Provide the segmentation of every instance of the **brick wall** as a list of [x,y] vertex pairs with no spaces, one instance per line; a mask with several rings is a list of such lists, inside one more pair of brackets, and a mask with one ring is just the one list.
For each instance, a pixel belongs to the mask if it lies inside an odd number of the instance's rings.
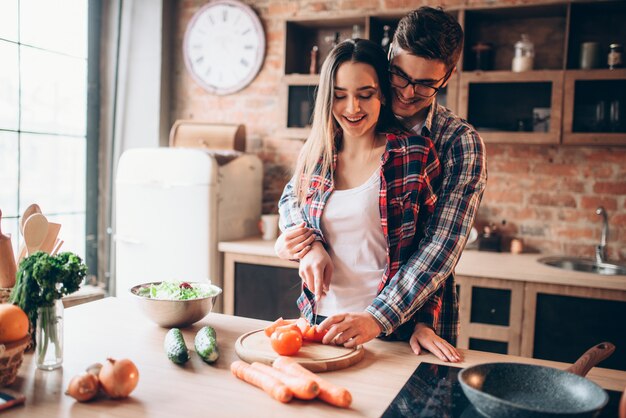
[[[545,252],[592,256],[594,245],[600,240],[601,222],[594,210],[601,204],[608,210],[611,229],[608,252],[612,259],[626,260],[626,148],[505,145],[488,144],[489,183],[478,216],[480,223],[498,223],[509,235],[523,238],[525,245]],[[213,122],[242,123],[246,125],[250,147],[263,160],[265,169],[263,207],[265,213],[276,212],[276,204],[301,146],[301,141],[281,138],[275,133],[282,127],[280,91],[283,62],[284,22],[287,17],[339,10],[374,12],[405,10],[425,4],[448,6],[485,3],[477,0],[411,1],[407,0],[297,0],[287,1],[265,0],[257,1],[245,0],[260,16],[265,29],[267,44],[265,60],[259,75],[247,88],[236,94],[219,97],[208,94],[189,77],[184,67],[181,48],[185,27],[193,14],[207,0],[179,0],[175,21],[174,54],[171,65],[173,73],[171,121],[183,118]],[[495,0],[488,4],[541,3],[546,1],[513,1]]]

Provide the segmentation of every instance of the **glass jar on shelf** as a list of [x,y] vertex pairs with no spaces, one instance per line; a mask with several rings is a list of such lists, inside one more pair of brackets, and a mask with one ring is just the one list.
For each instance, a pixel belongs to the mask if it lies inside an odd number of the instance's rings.
[[522,34],[520,40],[514,44],[514,56],[512,62],[512,72],[518,72],[529,71],[533,69],[534,61],[534,45],[526,34]]
[[623,45],[616,43],[614,43],[609,45],[609,51],[607,59],[608,69],[615,69],[623,67],[624,64],[623,59]]

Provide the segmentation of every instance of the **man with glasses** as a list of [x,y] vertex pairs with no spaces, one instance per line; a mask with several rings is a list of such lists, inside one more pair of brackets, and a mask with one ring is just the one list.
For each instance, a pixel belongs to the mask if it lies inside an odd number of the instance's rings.
[[[484,144],[472,126],[436,102],[437,93],[446,86],[456,67],[463,45],[463,30],[454,19],[440,9],[423,7],[410,13],[399,22],[391,47],[389,75],[393,91],[392,110],[406,128],[433,141],[441,163],[443,180],[441,188],[436,191],[438,198],[434,213],[425,227],[424,237],[409,260],[389,282],[366,310],[375,320],[367,320],[363,327],[378,327],[373,331],[408,339],[413,350],[418,355],[423,347],[445,361],[459,361],[458,354],[449,346],[456,344],[459,325],[457,296],[453,272],[471,229],[486,183],[486,166]],[[297,209],[293,201],[280,201],[281,229],[295,227],[289,232],[281,235],[275,247],[280,258],[301,259],[313,247],[311,229],[297,224]],[[299,244],[287,245],[285,239]]]
[[[487,180],[484,144],[475,129],[464,120],[436,102],[437,93],[445,87],[454,72],[463,47],[463,30],[454,18],[440,9],[422,7],[406,15],[399,23],[389,52],[390,64],[389,73],[393,91],[392,110],[407,129],[432,140],[437,150],[442,169],[443,183],[437,193],[438,199],[436,208],[426,227],[426,235],[417,248],[406,271],[414,274],[400,278],[395,286],[384,289],[367,310],[380,322],[385,332],[414,312],[413,322],[417,324],[409,342],[416,355],[424,348],[445,360],[441,349],[445,342],[436,340],[421,348],[418,341],[430,340],[424,336],[434,333],[454,345],[459,331],[458,304],[453,271],[464,247],[476,214]],[[392,300],[410,300],[402,313]]]

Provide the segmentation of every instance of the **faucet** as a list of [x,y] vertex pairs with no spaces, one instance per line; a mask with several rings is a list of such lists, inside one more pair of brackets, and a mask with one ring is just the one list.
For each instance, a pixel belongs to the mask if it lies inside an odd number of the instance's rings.
[[596,262],[600,264],[604,263],[607,259],[606,247],[607,243],[607,239],[609,234],[609,230],[608,219],[605,208],[601,206],[597,208],[595,213],[600,216],[602,216],[603,224],[602,231],[601,240],[600,244],[596,246],[595,251],[596,258]]

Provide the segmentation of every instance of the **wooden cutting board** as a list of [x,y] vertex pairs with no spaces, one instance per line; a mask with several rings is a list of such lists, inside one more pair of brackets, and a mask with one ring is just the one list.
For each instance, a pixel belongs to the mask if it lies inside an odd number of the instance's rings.
[[[355,348],[348,348],[332,345],[304,341],[301,350],[294,356],[289,356],[304,367],[313,372],[321,372],[337,370],[345,368],[357,363],[363,358],[365,353],[362,345]],[[271,347],[270,338],[266,336],[263,329],[259,329],[240,336],[237,340],[235,346],[235,351],[241,359],[249,363],[254,362],[259,362],[270,365],[279,356]]]

